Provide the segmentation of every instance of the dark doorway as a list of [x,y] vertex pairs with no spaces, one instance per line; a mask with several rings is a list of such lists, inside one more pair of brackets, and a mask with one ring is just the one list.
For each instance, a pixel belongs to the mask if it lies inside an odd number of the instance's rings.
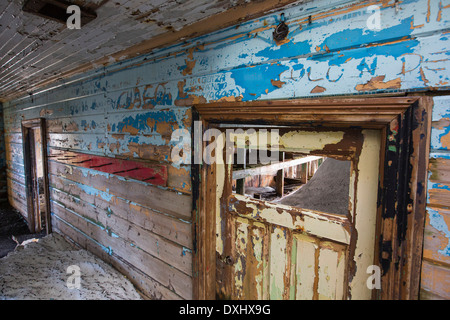
[[22,128],[24,152],[25,173],[27,196],[27,220],[30,231],[34,233],[38,233],[45,229],[48,235],[51,231],[50,212],[49,208],[48,195],[47,154],[45,119],[34,119],[22,122]]

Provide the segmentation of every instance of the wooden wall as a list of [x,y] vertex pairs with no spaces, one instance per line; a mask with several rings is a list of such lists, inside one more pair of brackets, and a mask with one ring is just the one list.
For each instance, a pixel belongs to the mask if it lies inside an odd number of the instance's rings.
[[6,159],[5,146],[5,142],[3,115],[3,106],[0,102],[0,204],[5,204],[8,200],[7,190],[6,167]]
[[[193,297],[192,285],[195,274],[192,257],[195,253],[193,229],[191,167],[172,162],[172,149],[178,143],[170,138],[175,129],[191,130],[192,116],[191,105],[201,102],[298,98],[315,96],[424,91],[432,89],[436,92],[449,89],[448,28],[449,6],[446,1],[404,0],[397,11],[394,1],[317,0],[283,9],[290,32],[286,41],[276,43],[271,39],[274,28],[280,21],[280,12],[139,57],[100,68],[69,79],[61,79],[50,86],[4,104],[4,113],[8,193],[10,204],[25,213],[24,172],[20,120],[41,117],[47,118],[50,191],[53,227],[86,248],[98,254],[128,275],[147,296],[158,299],[188,299]],[[160,186],[60,161],[61,155],[71,151],[167,166],[167,186]],[[380,6],[381,30],[368,30],[366,21],[374,14],[367,9],[374,4]],[[430,190],[430,208],[444,215],[446,201],[441,192],[432,197],[435,188]],[[435,240],[425,240],[431,255],[439,254]],[[447,164],[440,158],[430,164],[444,168]],[[429,225],[433,226],[435,219],[429,209]],[[440,237],[444,242],[448,236],[448,228]],[[450,125],[445,121],[441,121],[444,130]],[[448,259],[448,249],[442,256]]]
[[450,96],[441,96],[434,98],[430,161],[429,166],[429,174],[428,191],[426,225],[425,227],[420,299],[450,299],[450,181],[450,145],[449,141],[450,119]]

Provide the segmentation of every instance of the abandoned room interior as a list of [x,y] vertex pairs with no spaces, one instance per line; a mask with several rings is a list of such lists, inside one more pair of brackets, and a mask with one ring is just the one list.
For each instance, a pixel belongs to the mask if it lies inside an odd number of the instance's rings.
[[[13,219],[0,214],[1,238],[13,244],[0,260],[0,299],[64,299],[67,290],[69,299],[232,300],[450,300],[450,0],[1,0],[0,7],[0,147],[1,211],[10,210]],[[63,275],[49,296],[36,294],[37,277],[17,277],[32,259],[55,274]],[[66,282],[68,266],[81,275],[81,288],[93,280],[104,294],[107,280],[112,282],[110,295],[85,294]],[[79,259],[64,262],[49,248],[54,241],[54,248]],[[19,232],[8,234],[6,226],[12,221],[24,223]],[[20,233],[31,235],[23,243]]]

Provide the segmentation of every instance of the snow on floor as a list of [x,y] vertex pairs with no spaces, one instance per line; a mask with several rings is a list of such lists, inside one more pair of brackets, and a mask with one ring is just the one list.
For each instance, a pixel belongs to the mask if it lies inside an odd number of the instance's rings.
[[[142,299],[129,280],[113,268],[89,252],[75,248],[60,235],[53,233],[41,239],[37,242],[33,242],[17,247],[15,251],[0,259],[0,300],[21,300],[25,299],[42,300],[136,300]],[[79,289],[70,287],[77,284],[76,277],[79,269]]]

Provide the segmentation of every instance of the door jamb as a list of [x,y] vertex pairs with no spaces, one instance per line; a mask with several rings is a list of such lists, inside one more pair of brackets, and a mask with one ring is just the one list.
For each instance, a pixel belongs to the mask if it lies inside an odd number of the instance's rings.
[[40,127],[41,137],[41,150],[43,165],[44,202],[45,218],[45,224],[46,234],[50,234],[52,231],[50,210],[49,193],[48,168],[47,145],[46,123],[44,118],[35,118],[37,119],[23,120],[21,124],[22,133],[23,149],[25,172],[25,180],[27,199],[27,218],[30,230],[33,232],[35,231],[34,214],[34,205],[32,197],[32,188],[31,155],[29,135],[31,129]]
[[[373,299],[418,299],[426,207],[427,174],[433,98],[425,96],[410,96],[405,97],[341,98],[327,98],[220,103],[220,102],[195,105],[193,111],[192,136],[195,132],[194,121],[201,121],[204,130],[208,129],[209,124],[231,122],[235,123],[274,124],[345,127],[354,126],[366,129],[381,129],[383,136],[380,168],[379,197],[376,231],[375,259],[374,264],[382,268],[381,290],[373,290]],[[215,299],[216,254],[215,213],[215,165],[192,164],[193,195],[194,275],[194,299]],[[392,176],[390,171],[396,172],[404,165],[408,167],[406,180],[400,181],[402,177]],[[192,139],[193,150],[197,149],[199,142]],[[395,201],[391,192],[400,197],[401,204]]]

